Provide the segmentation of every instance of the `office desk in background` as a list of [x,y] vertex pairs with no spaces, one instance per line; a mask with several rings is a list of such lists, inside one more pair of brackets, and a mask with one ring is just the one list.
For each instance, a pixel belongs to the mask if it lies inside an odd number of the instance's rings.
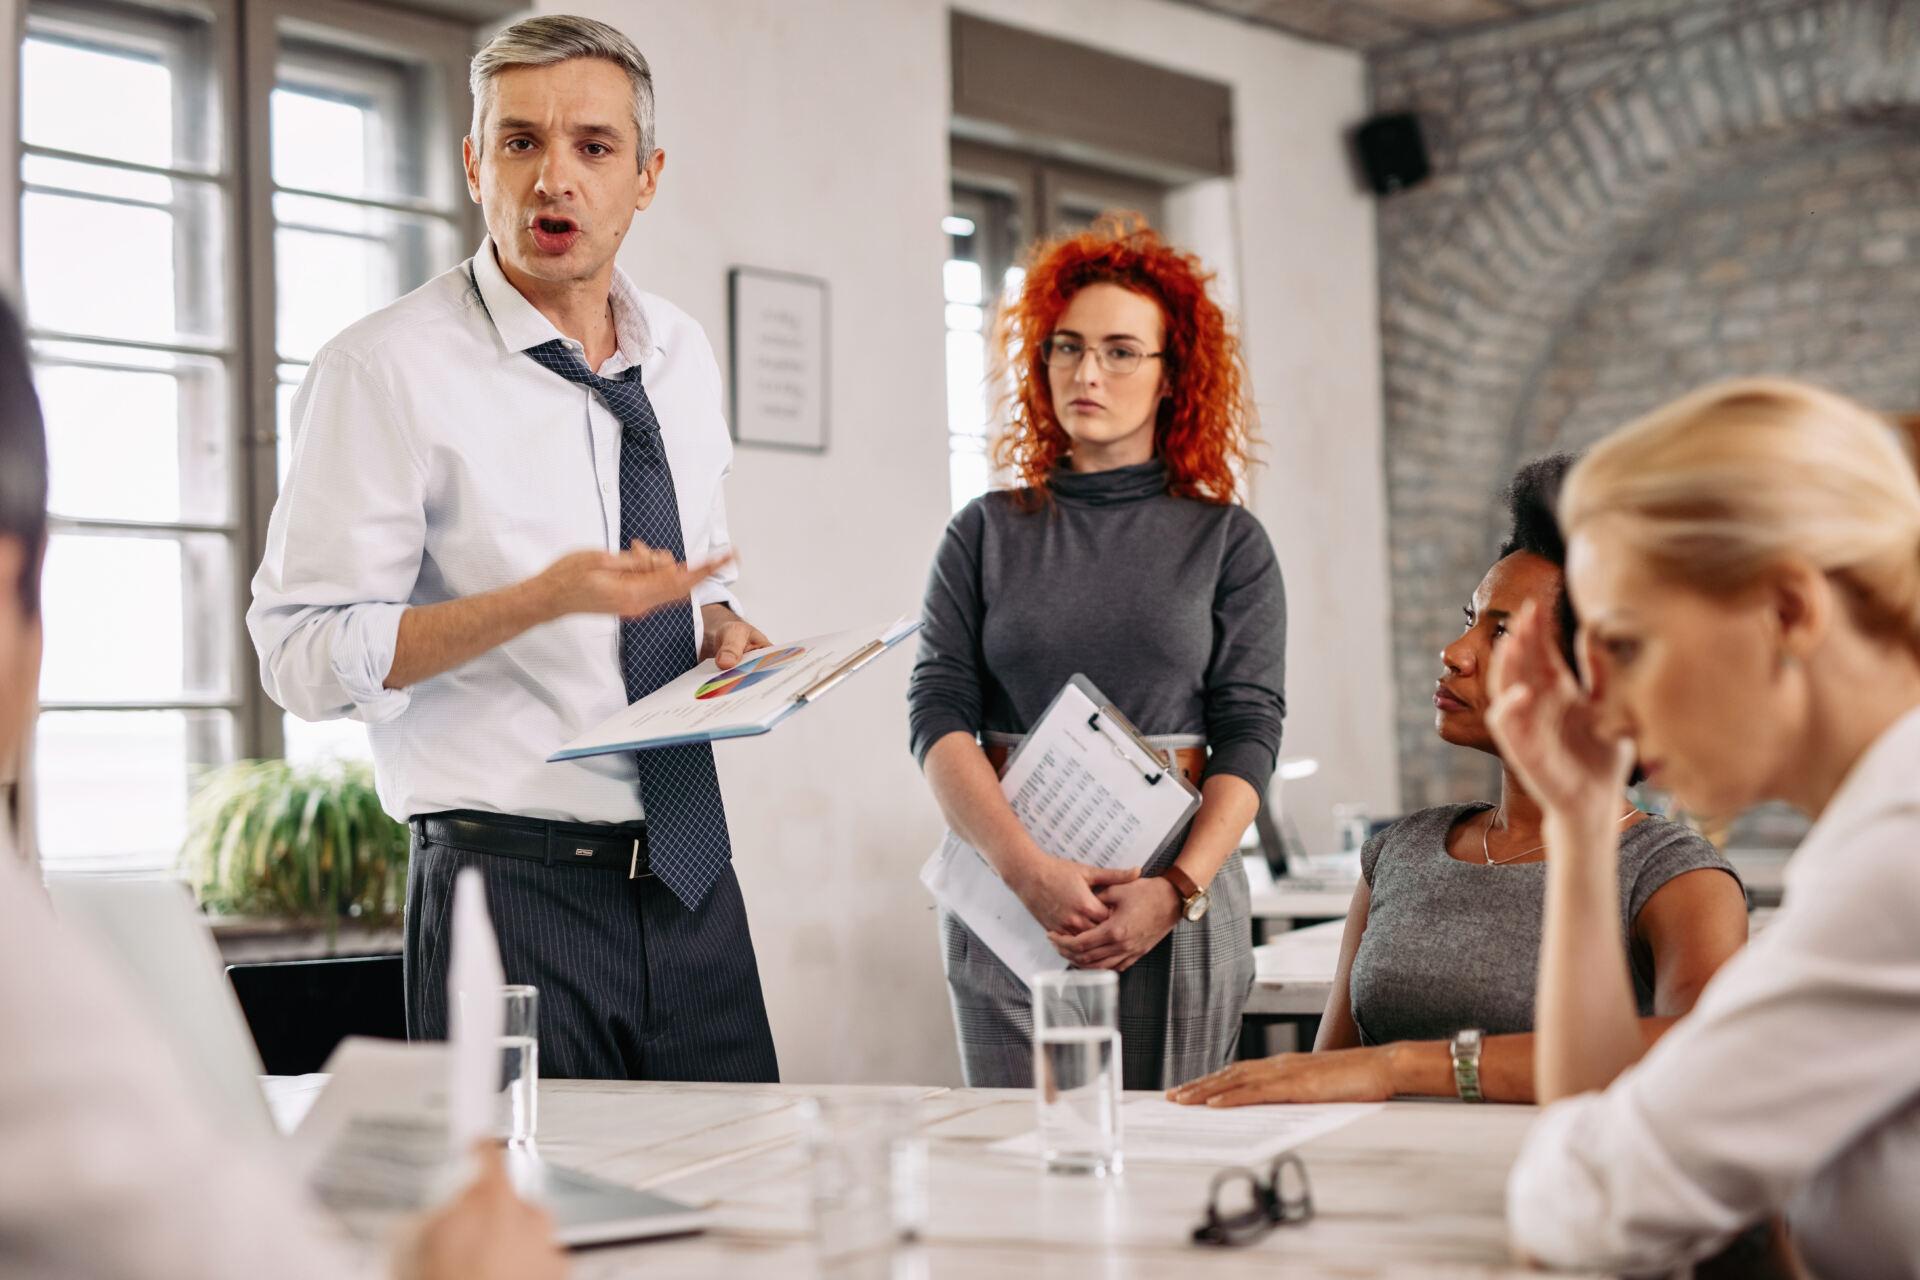
[[[1308,1226],[1277,1229],[1252,1248],[1220,1251],[1193,1247],[1188,1236],[1202,1214],[1213,1166],[1136,1165],[1112,1180],[1045,1174],[1032,1162],[987,1152],[989,1144],[1032,1128],[1035,1108],[1027,1091],[868,1086],[813,1087],[542,1081],[539,1101],[541,1154],[557,1162],[714,1209],[714,1227],[703,1236],[577,1253],[572,1274],[579,1280],[688,1280],[715,1276],[866,1277],[958,1280],[1015,1275],[1081,1280],[1097,1277],[1401,1277],[1538,1275],[1513,1266],[1505,1243],[1504,1179],[1536,1110],[1527,1106],[1467,1107],[1446,1101],[1398,1103],[1302,1147],[1319,1216]],[[923,1243],[874,1267],[827,1268],[814,1260],[809,1232],[808,1169],[800,1143],[799,1100],[820,1095],[916,1098],[929,1143],[928,1226]],[[315,1080],[272,1081],[283,1115],[304,1109]]]
[[1283,876],[1264,884],[1254,883],[1250,895],[1251,915],[1254,941],[1257,946],[1278,933],[1300,926],[1328,920],[1343,920],[1347,914],[1357,881],[1352,880],[1291,876]]
[[1345,925],[1343,918],[1288,931],[1255,949],[1256,980],[1245,1010],[1248,1015],[1274,1017],[1317,1017],[1323,1010],[1330,992]]

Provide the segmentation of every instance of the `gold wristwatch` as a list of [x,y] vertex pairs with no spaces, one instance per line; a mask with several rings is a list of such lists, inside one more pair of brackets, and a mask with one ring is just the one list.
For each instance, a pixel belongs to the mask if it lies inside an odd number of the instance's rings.
[[1210,906],[1210,897],[1208,890],[1199,886],[1183,871],[1176,865],[1171,864],[1160,873],[1175,889],[1182,901],[1181,917],[1190,922],[1197,922],[1205,916]]

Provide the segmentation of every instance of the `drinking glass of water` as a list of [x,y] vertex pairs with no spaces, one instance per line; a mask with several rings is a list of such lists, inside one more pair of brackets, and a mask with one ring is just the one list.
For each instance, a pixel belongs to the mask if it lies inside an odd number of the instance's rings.
[[513,1144],[529,1144],[535,1137],[537,1126],[538,1042],[538,993],[535,985],[515,984],[502,987],[503,1013],[501,1044],[501,1081],[495,1104],[495,1135]]
[[810,1162],[810,1198],[817,1256],[824,1262],[860,1257],[885,1260],[897,1246],[913,1242],[924,1228],[927,1216],[927,1142],[919,1123],[918,1103],[910,1097],[826,1097],[809,1098],[801,1104],[803,1147]]
[[1035,975],[1031,980],[1034,1039],[1034,1077],[1041,1149],[1048,1170],[1103,1175],[1120,1171],[1119,1108],[1121,1085],[1121,1041],[1117,1023],[1118,976],[1112,971],[1068,970]]

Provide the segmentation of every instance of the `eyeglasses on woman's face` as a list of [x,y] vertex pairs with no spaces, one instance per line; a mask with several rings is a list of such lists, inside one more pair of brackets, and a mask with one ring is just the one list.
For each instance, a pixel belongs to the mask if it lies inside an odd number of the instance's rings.
[[1162,357],[1163,353],[1143,351],[1138,345],[1122,341],[1112,341],[1091,346],[1078,337],[1054,335],[1044,341],[1041,348],[1044,360],[1053,369],[1064,371],[1078,369],[1088,349],[1092,349],[1101,368],[1110,374],[1123,377],[1138,370],[1144,360]]

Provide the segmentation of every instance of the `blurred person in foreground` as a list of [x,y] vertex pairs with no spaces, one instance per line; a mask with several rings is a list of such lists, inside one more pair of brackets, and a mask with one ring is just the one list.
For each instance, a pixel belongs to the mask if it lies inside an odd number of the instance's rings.
[[[461,1194],[417,1225],[386,1260],[359,1257],[271,1152],[221,1138],[197,1108],[168,1051],[101,960],[57,923],[31,863],[17,853],[16,818],[0,815],[0,1022],[7,1046],[0,1054],[0,1278],[119,1280],[315,1280],[384,1275],[409,1280],[548,1280],[566,1271],[546,1214],[515,1197],[497,1149],[479,1149],[477,1176]],[[47,448],[21,332],[13,312],[0,302],[0,777],[12,777],[33,730],[42,647],[39,589],[47,532]]]

